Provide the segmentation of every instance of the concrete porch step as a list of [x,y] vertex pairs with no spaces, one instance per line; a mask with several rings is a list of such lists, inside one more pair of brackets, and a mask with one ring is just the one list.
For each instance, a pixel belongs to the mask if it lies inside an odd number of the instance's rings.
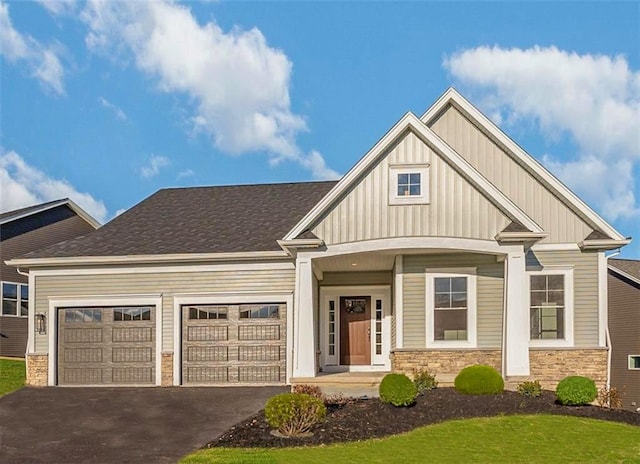
[[378,391],[379,385],[382,379],[388,372],[341,372],[339,373],[322,373],[315,377],[300,377],[291,379],[292,386],[297,385],[311,385],[319,387],[323,394],[328,395],[341,395],[354,398],[361,397],[378,397]]

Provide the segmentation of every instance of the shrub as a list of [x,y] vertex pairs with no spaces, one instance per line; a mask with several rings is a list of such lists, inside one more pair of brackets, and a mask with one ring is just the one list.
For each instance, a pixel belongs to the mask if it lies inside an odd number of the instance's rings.
[[413,370],[413,382],[416,387],[418,394],[421,394],[425,392],[436,388],[438,384],[436,380],[434,375],[432,375],[426,370],[418,369]]
[[341,408],[356,401],[355,399],[344,395],[341,393],[330,395],[324,395],[323,397],[324,405],[337,408]]
[[539,397],[542,393],[542,388],[540,382],[536,380],[534,381],[525,381],[518,384],[517,388],[517,392],[521,395],[528,397]]
[[609,407],[607,408],[617,409],[622,407],[622,394],[618,391],[616,387],[604,387],[598,391],[597,401],[600,407]]
[[380,398],[383,402],[392,404],[397,407],[412,405],[415,401],[417,394],[417,389],[413,382],[404,374],[392,374],[394,373],[385,375],[379,387],[379,392]]
[[297,393],[285,393],[274,396],[267,401],[265,408],[265,416],[269,425],[275,428],[283,435],[293,437],[305,434],[316,424],[322,420],[326,414],[326,408],[320,399],[307,394]]
[[318,386],[314,385],[303,384],[293,385],[292,392],[297,393],[306,394],[318,398],[322,399],[323,395],[320,388]]
[[580,376],[569,376],[560,381],[556,389],[556,395],[559,403],[565,405],[581,405],[588,404],[595,400],[598,394],[594,381],[586,377]]
[[476,395],[489,394],[496,394],[501,393],[504,389],[504,381],[499,373],[493,367],[486,365],[474,365],[463,368],[455,378],[454,383],[455,388],[459,393]]

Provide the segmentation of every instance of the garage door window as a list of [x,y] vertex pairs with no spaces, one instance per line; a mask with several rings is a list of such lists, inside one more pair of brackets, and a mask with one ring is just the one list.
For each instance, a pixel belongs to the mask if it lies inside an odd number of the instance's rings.
[[114,321],[143,321],[141,320],[149,321],[151,318],[151,307],[128,307],[126,308],[114,308],[113,317],[114,315]]
[[228,317],[228,306],[189,306],[189,320],[202,320],[217,319],[226,320]]
[[98,322],[102,321],[102,308],[92,308],[82,309],[74,308],[72,309],[65,309],[65,323],[75,323]]
[[279,305],[240,305],[240,319],[279,319]]

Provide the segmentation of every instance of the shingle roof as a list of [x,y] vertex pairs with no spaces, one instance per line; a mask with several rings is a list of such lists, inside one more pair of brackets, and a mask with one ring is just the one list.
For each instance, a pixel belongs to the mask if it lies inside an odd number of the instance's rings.
[[609,264],[614,267],[635,278],[640,279],[640,260],[618,259],[614,259],[609,259]]
[[14,217],[22,217],[41,210],[46,208],[55,204],[63,204],[68,199],[60,199],[34,205],[10,211],[5,212],[0,214],[0,222],[6,222],[10,221]]
[[520,223],[516,221],[512,221],[501,231],[504,232],[531,232],[530,230]]
[[24,256],[30,258],[86,256],[109,256],[267,251],[280,250],[277,242],[337,183],[332,181],[320,182],[205,187],[162,189],[97,230],[83,237],[67,241]]

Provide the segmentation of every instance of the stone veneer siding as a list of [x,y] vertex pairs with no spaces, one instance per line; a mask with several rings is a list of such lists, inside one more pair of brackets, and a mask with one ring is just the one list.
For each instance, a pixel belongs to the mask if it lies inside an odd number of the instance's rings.
[[26,385],[33,386],[48,386],[48,354],[31,354],[26,356]]
[[457,375],[465,366],[477,364],[484,364],[489,365],[495,368],[500,372],[501,368],[501,350],[489,349],[429,350],[430,349],[410,350],[404,349],[392,351],[392,371],[405,373],[411,375],[414,369],[424,369],[429,371],[432,375],[441,376]]
[[161,364],[161,387],[173,386],[173,353],[162,353]]
[[552,349],[541,349],[533,348],[529,350],[530,366],[530,379],[538,380],[545,389],[555,390],[559,381],[568,376],[579,375],[588,377],[595,381],[597,387],[601,388],[606,385],[607,365],[607,348],[601,348],[588,349],[574,348],[564,349],[560,348]]

